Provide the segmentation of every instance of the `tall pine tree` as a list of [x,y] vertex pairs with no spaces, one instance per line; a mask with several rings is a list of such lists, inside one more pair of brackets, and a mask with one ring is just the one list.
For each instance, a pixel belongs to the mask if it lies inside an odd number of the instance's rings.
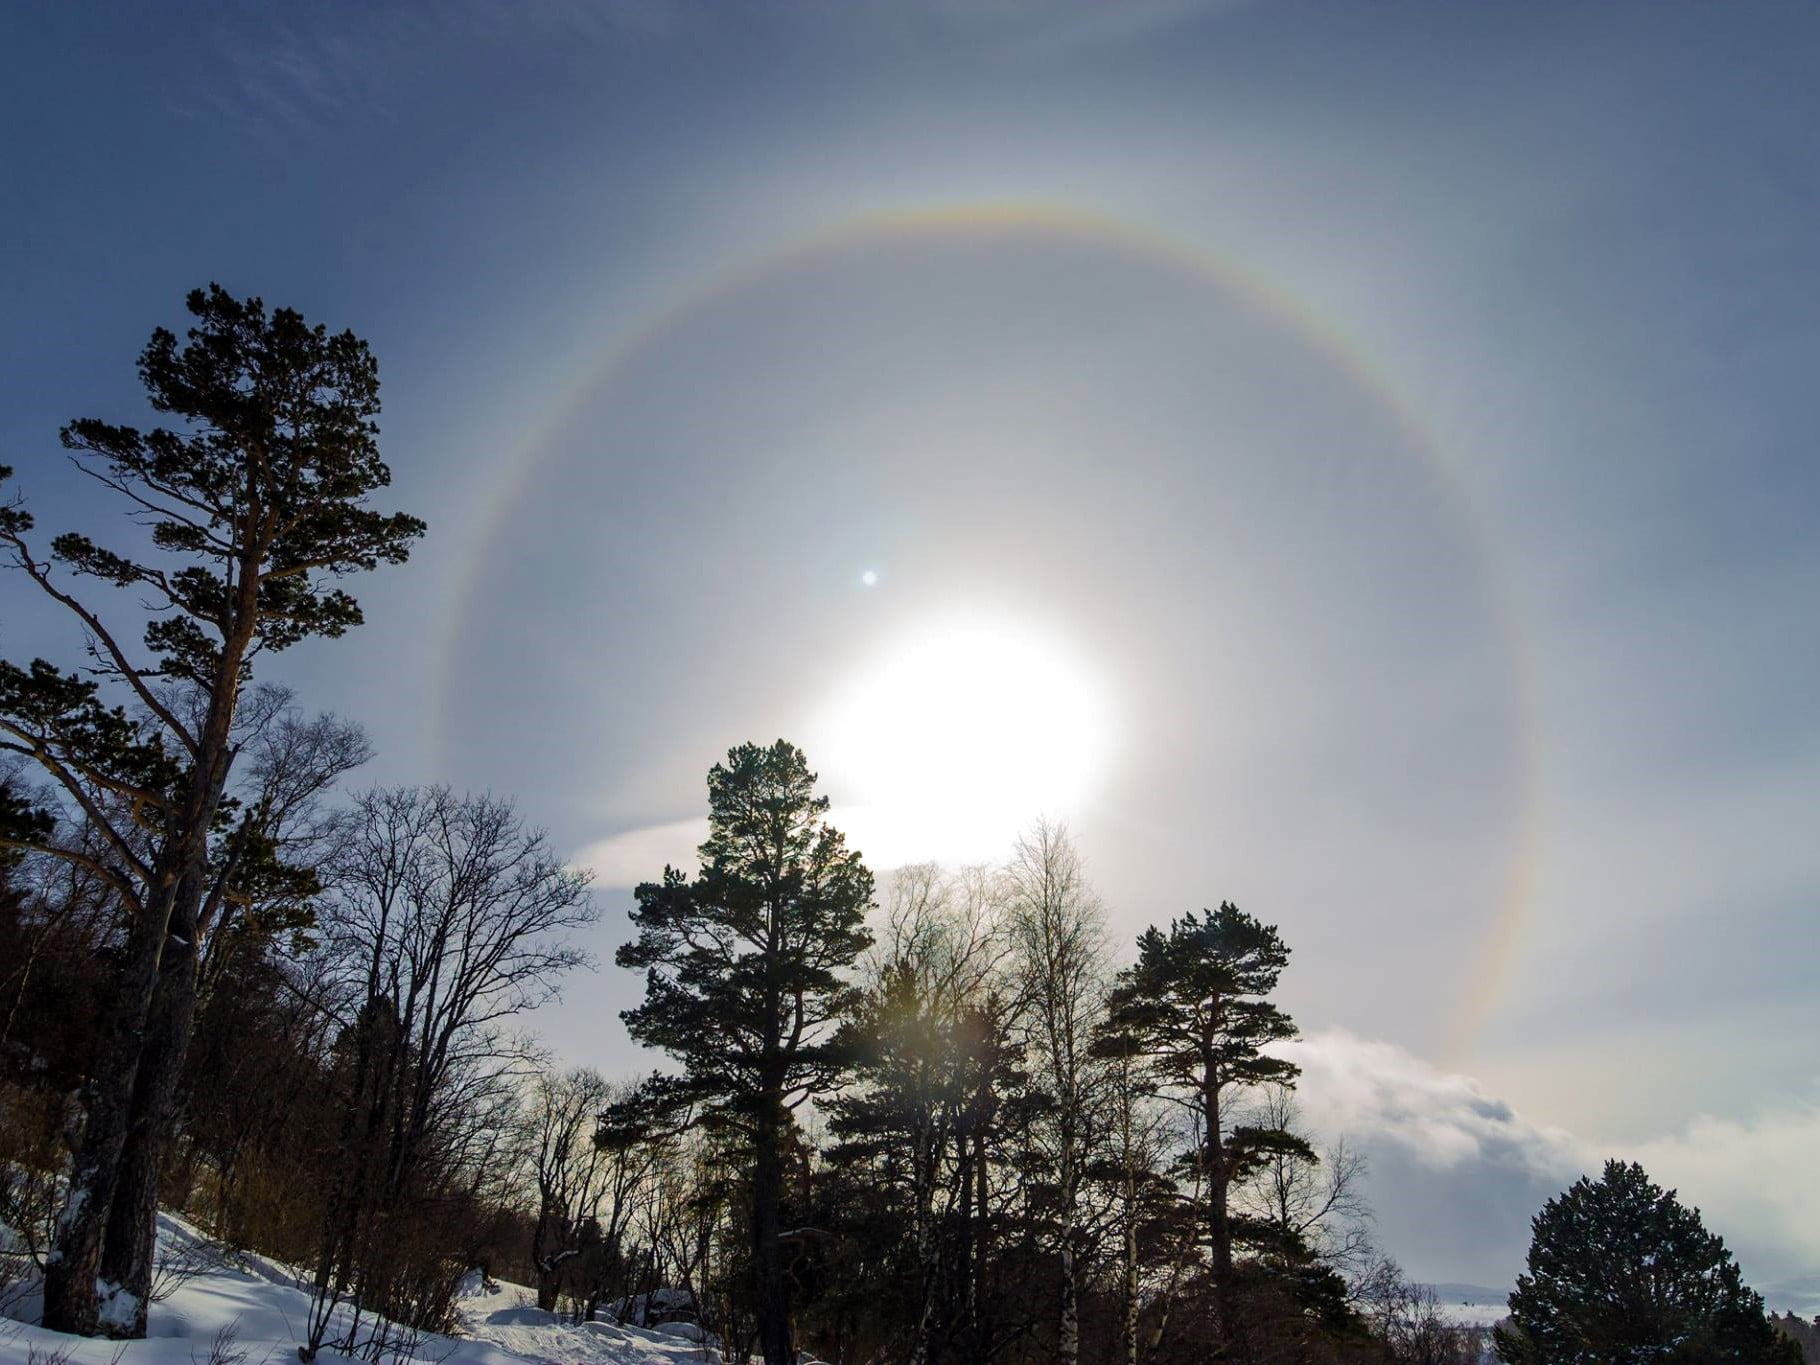
[[1236,1310],[1233,1224],[1229,1191],[1265,1152],[1301,1141],[1282,1131],[1238,1122],[1235,1101],[1243,1091],[1269,1083],[1291,1084],[1300,1071],[1294,1064],[1263,1052],[1266,1044],[1296,1037],[1293,1021],[1267,998],[1275,988],[1289,954],[1277,931],[1225,902],[1216,913],[1189,914],[1172,922],[1167,935],[1151,926],[1138,938],[1138,961],[1120,972],[1108,999],[1108,1017],[1099,1044],[1101,1052],[1135,1062],[1158,1094],[1190,1110],[1198,1139],[1182,1159],[1181,1176],[1199,1193],[1220,1333],[1229,1346],[1241,1346]]
[[[346,574],[404,560],[423,522],[366,505],[391,477],[377,449],[378,369],[365,342],[212,286],[187,296],[195,323],[184,342],[160,327],[139,357],[139,374],[153,408],[173,423],[147,431],[94,419],[75,420],[60,435],[78,468],[116,496],[140,528],[131,554],[116,553],[73,531],[53,538],[46,556],[31,543],[32,517],[17,500],[0,507],[0,543],[23,576],[77,619],[89,642],[86,669],[0,663],[0,745],[33,760],[100,851],[51,838],[18,841],[86,867],[111,887],[128,925],[105,1041],[85,1095],[87,1115],[44,1283],[44,1324],[65,1331],[143,1336],[151,1281],[158,1159],[196,1008],[199,945],[209,926],[212,845],[239,742],[242,704],[257,656],[315,636],[336,637],[362,620],[357,601],[335,584]],[[137,646],[72,579],[130,590],[150,615]]]
[[781,739],[771,746],[741,744],[709,772],[709,836],[699,849],[700,871],[692,878],[668,866],[660,882],[639,885],[632,917],[640,936],[617,952],[618,965],[646,971],[646,1001],[622,1015],[634,1039],[667,1052],[683,1066],[682,1076],[655,1079],[647,1092],[667,1102],[698,1106],[707,1122],[730,1130],[749,1148],[752,1164],[751,1230],[760,1344],[766,1365],[793,1365],[781,1221],[784,1147],[794,1107],[830,1086],[840,1067],[832,1035],[859,1000],[845,973],[870,941],[863,921],[873,902],[873,878],[839,831],[825,822],[828,807],[800,750]]

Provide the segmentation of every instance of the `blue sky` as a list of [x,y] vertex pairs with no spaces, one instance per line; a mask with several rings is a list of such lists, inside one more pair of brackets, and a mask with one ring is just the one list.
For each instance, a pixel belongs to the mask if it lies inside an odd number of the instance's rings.
[[[506,790],[603,878],[602,957],[623,931],[624,886],[687,850],[708,763],[744,737],[797,736],[880,855],[983,857],[923,799],[881,807],[884,778],[934,788],[953,737],[971,733],[1008,767],[1030,759],[1077,832],[1121,931],[1226,897],[1281,925],[1297,955],[1285,990],[1328,1061],[1310,1065],[1310,1109],[1378,1144],[1379,1204],[1404,1211],[1437,1170],[1475,1197],[1381,1220],[1390,1249],[1432,1278],[1509,1280],[1533,1205],[1597,1153],[1652,1154],[1769,1281],[1820,1269],[1820,1188],[1801,1143],[1818,1136],[1811,937],[1820,873],[1811,831],[1820,800],[1820,486],[1811,384],[1820,356],[1818,17],[1796,6],[989,2],[917,5],[494,4],[13,6],[0,19],[7,201],[0,295],[0,446],[46,528],[95,516],[53,443],[70,416],[140,419],[131,357],[209,279],[366,336],[381,361],[396,502],[432,523],[418,556],[362,585],[365,630],[279,661],[306,700],[365,722],[382,751],[371,775]],[[567,1055],[634,1066],[613,1013],[636,989],[609,966],[544,1024]],[[9,589],[0,637],[8,656],[69,649],[60,624]],[[909,658],[945,708],[914,753],[872,743],[918,702],[895,683]],[[1040,796],[1001,773],[954,773],[980,796],[979,839]],[[1429,1107],[1385,1103],[1366,1075],[1391,1076]]]

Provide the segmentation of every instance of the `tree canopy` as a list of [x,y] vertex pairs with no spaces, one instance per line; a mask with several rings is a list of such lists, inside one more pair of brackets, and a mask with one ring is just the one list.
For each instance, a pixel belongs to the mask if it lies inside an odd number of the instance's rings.
[[1223,1332],[1235,1338],[1233,1243],[1246,1229],[1231,1215],[1230,1192],[1271,1151],[1314,1159],[1304,1140],[1280,1128],[1244,1121],[1233,1105],[1238,1095],[1265,1084],[1292,1084],[1299,1070],[1292,1062],[1264,1051],[1266,1044],[1295,1037],[1295,1023],[1270,998],[1289,956],[1275,925],[1266,925],[1227,902],[1214,912],[1190,913],[1172,922],[1167,934],[1152,926],[1138,938],[1138,961],[1120,973],[1108,998],[1107,1019],[1097,1046],[1104,1054],[1131,1059],[1159,1094],[1187,1109],[1196,1136],[1180,1160],[1178,1176],[1192,1187],[1203,1220]]
[[1721,1365],[1798,1365],[1801,1350],[1768,1323],[1760,1295],[1743,1285],[1740,1271],[1720,1237],[1705,1230],[1699,1214],[1649,1179],[1640,1164],[1608,1161],[1598,1182],[1584,1176],[1536,1214],[1527,1265],[1510,1300],[1511,1320],[1494,1336],[1498,1357],[1510,1365]]
[[702,1118],[749,1144],[753,1171],[752,1227],[761,1345],[767,1365],[787,1365],[793,1358],[780,1244],[781,1162],[791,1109],[832,1084],[842,1068],[835,1031],[859,1004],[860,991],[844,974],[871,940],[863,921],[873,902],[873,877],[839,831],[827,823],[828,798],[819,795],[802,751],[782,739],[769,746],[742,743],[709,773],[709,828],[696,877],[667,866],[661,882],[639,885],[632,917],[640,937],[618,950],[618,965],[646,970],[646,999],[621,1015],[635,1040],[660,1048],[682,1063],[682,1076],[654,1078],[646,1094],[697,1107]]

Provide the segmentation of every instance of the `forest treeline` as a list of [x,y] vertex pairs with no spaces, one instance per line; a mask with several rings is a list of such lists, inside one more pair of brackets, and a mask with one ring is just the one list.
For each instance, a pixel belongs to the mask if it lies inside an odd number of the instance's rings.
[[[564,867],[506,802],[417,787],[291,805],[278,842],[320,882],[309,903],[235,904],[201,944],[197,1016],[161,1164],[158,1199],[230,1245],[252,1248],[309,1270],[317,1295],[306,1347],[391,1358],[420,1330],[449,1326],[462,1276],[473,1269],[536,1287],[540,1306],[585,1319],[614,1303],[631,1316],[696,1318],[738,1350],[760,1351],[767,1240],[790,1344],[828,1361],[1195,1360],[1214,1352],[1220,1321],[1245,1321],[1257,1360],[1476,1360],[1477,1344],[1371,1248],[1356,1159],[1341,1146],[1319,1155],[1295,1123],[1292,1068],[1257,1049],[1291,1027],[1266,998],[1285,953],[1274,931],[1229,906],[1145,936],[1136,966],[1116,973],[1102,912],[1064,830],[1038,825],[1002,868],[903,868],[876,898],[860,863],[841,853],[845,877],[773,867],[815,915],[780,928],[780,959],[810,957],[772,997],[764,980],[726,980],[727,995],[668,1012],[691,1053],[683,1069],[633,1082],[552,1066],[516,1027],[583,959],[572,942],[593,916],[584,877]],[[6,1221],[48,1256],[61,1195],[56,1178],[100,1042],[121,952],[119,909],[83,866],[26,857],[8,867],[0,940],[4,979]],[[683,877],[639,890],[642,933],[624,956],[667,950],[683,983],[702,981],[680,954],[732,959],[735,929],[674,915]],[[248,776],[269,791],[307,755],[365,752],[345,723],[277,709]],[[786,745],[737,749],[721,772],[807,793],[802,755]],[[1231,1023],[1183,1016],[1193,972],[1231,972]],[[772,923],[729,882],[719,898],[761,940]],[[782,812],[782,848],[807,841],[819,800]],[[1216,1068],[1204,1073],[1174,1040],[1200,1028],[1215,1042]],[[661,984],[630,1022],[651,1037],[664,1001],[690,997]],[[769,1047],[759,1020],[774,997],[780,1029]],[[1222,1283],[1213,1236],[1222,1225],[1230,1271]],[[778,1056],[776,1095],[755,1083]],[[335,1308],[361,1305],[351,1330]]]
[[[1286,1044],[1297,1030],[1275,997],[1291,951],[1275,926],[1225,902],[1118,942],[1065,828],[1037,822],[994,867],[870,870],[833,825],[805,755],[788,742],[737,745],[708,775],[709,833],[694,870],[663,868],[639,888],[619,966],[643,977],[625,1028],[668,1062],[640,1079],[555,1067],[533,1042],[532,1013],[589,961],[578,945],[597,913],[588,882],[508,800],[428,786],[358,789],[365,735],[261,676],[264,654],[360,624],[348,577],[404,560],[423,523],[371,505],[390,482],[377,451],[377,370],[364,343],[214,288],[191,295],[188,337],[154,332],[139,373],[167,429],[72,422],[62,443],[118,510],[130,555],[68,532],[41,546],[22,502],[0,505],[0,537],[19,575],[76,620],[88,647],[71,662],[0,666],[0,1049],[0,1214],[42,1276],[44,1324],[71,1332],[143,1336],[149,1306],[185,1269],[161,1262],[153,1230],[159,1207],[180,1211],[221,1240],[298,1266],[313,1295],[299,1353],[403,1359],[421,1332],[449,1327],[464,1277],[476,1271],[529,1284],[552,1312],[698,1320],[737,1358],[951,1365],[1026,1362],[1468,1362],[1493,1343],[1457,1327],[1373,1245],[1357,1155],[1302,1128]],[[1686,1242],[1689,1283],[1728,1285],[1722,1311],[1662,1326],[1712,1360],[1795,1360],[1699,1221],[1662,1215]],[[1513,1323],[1494,1344],[1505,1360],[1569,1359],[1539,1347],[1576,1288],[1542,1233]],[[1670,1209],[1671,1195],[1609,1176],[1582,1196],[1599,1210]]]

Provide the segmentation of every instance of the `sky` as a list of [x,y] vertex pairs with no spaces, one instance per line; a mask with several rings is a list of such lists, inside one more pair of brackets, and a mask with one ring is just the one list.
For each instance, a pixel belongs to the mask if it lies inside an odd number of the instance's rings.
[[[633,886],[699,839],[707,767],[742,739],[801,742],[870,863],[990,861],[1038,813],[1068,822],[1121,936],[1227,898],[1283,930],[1310,1120],[1368,1151],[1380,1241],[1419,1277],[1509,1285],[1540,1202],[1609,1154],[1636,1159],[1702,1209],[1773,1298],[1820,1297],[1820,992],[1812,966],[1820,795],[1820,491],[1812,385],[1820,355],[1819,12],[1800,6],[998,0],[836,5],[456,0],[449,4],[7,6],[0,14],[0,451],[45,529],[110,524],[55,447],[73,416],[146,421],[131,362],[154,325],[181,326],[183,293],[211,280],[367,338],[380,362],[392,503],[431,524],[410,564],[363,580],[364,628],[270,660],[304,703],[362,721],[380,751],[366,778],[508,792],[600,886],[599,969],[536,1022],[559,1055],[621,1073],[646,1066],[616,1020],[640,985],[610,965]],[[0,597],[0,651],[69,657],[66,626],[14,587]]]

